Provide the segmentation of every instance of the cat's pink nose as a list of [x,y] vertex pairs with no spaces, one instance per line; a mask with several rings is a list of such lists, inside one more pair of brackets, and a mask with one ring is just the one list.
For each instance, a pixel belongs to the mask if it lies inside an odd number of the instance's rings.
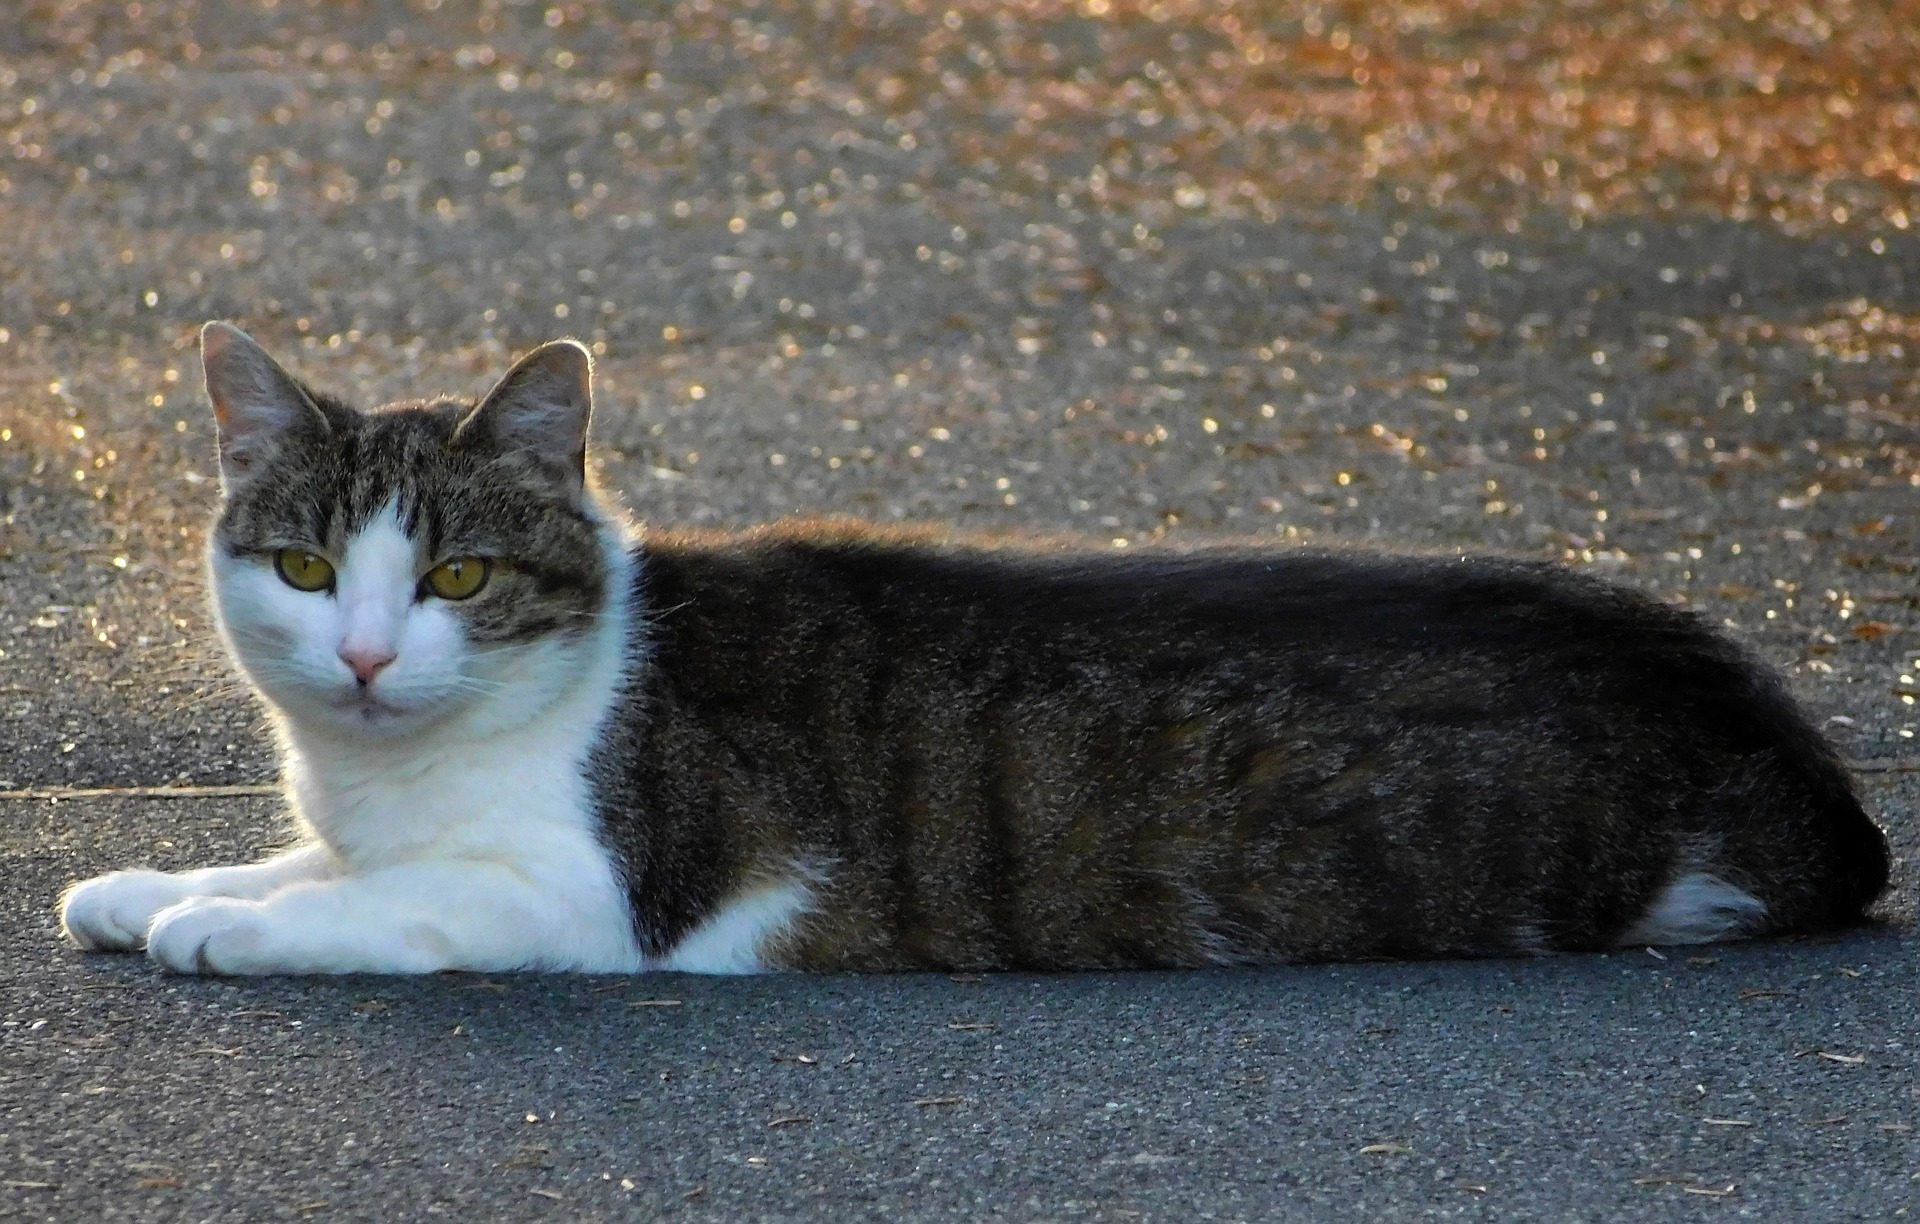
[[389,652],[343,648],[338,652],[340,657],[349,667],[361,685],[370,685],[379,672],[394,660],[396,654]]

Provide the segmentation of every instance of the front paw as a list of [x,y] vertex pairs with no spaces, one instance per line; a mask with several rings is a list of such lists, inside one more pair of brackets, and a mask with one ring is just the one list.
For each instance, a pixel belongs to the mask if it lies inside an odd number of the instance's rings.
[[233,975],[273,971],[263,957],[271,922],[260,903],[219,897],[201,897],[185,900],[163,911],[154,920],[146,939],[147,955],[168,971],[184,974]]
[[177,877],[153,870],[125,870],[98,877],[71,886],[62,896],[59,907],[63,933],[81,949],[91,951],[134,951],[143,947],[156,914],[184,899],[186,890]]

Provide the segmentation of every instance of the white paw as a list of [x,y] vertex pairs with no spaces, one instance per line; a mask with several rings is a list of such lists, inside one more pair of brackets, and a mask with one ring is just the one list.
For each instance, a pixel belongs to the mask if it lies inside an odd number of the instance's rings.
[[163,911],[154,919],[146,941],[148,957],[167,970],[181,974],[232,975],[275,971],[264,955],[272,923],[260,903],[221,897],[189,898]]
[[146,943],[149,928],[158,912],[182,901],[188,891],[177,877],[151,870],[127,870],[104,875],[71,886],[60,899],[60,914],[63,933],[79,947],[91,951],[136,951]]

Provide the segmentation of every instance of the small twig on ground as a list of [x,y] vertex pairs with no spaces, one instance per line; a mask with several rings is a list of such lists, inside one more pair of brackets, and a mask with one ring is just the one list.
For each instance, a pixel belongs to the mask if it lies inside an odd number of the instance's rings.
[[174,786],[84,787],[34,787],[12,790],[0,790],[0,801],[59,801],[98,798],[169,799],[178,798],[216,798],[281,794],[281,787],[271,784],[245,784],[240,785]]

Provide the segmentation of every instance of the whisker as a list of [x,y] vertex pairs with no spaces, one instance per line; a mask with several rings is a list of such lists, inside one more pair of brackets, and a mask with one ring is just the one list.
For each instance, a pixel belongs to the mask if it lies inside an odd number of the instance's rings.
[[506,683],[468,677],[461,677],[449,682],[449,691],[471,692],[485,694],[491,694],[507,690],[514,687]]

